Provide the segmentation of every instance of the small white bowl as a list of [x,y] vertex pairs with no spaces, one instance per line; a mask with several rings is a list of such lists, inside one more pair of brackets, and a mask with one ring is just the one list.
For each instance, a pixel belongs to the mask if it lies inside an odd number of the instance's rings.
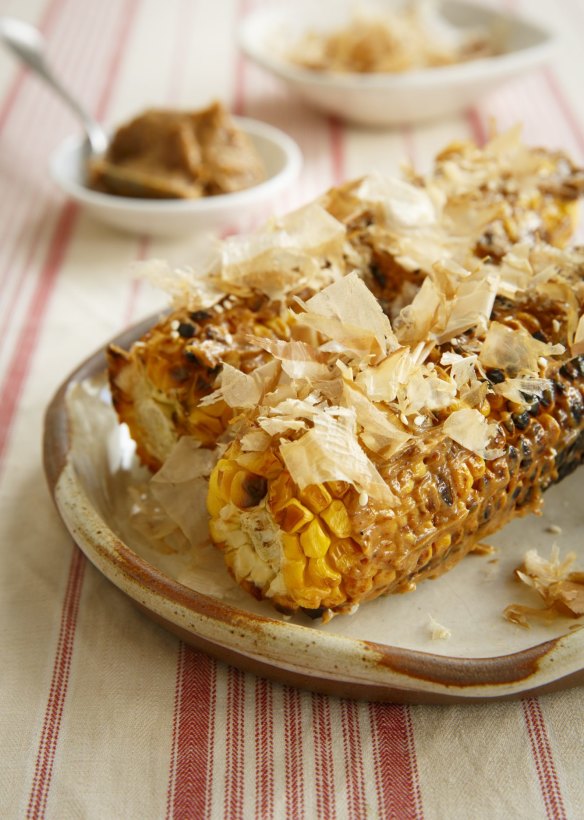
[[217,231],[247,227],[253,224],[254,214],[259,213],[278,195],[288,188],[298,176],[302,165],[302,155],[297,145],[290,137],[270,125],[250,119],[233,117],[235,123],[250,137],[266,167],[266,179],[257,185],[241,191],[193,200],[161,200],[121,197],[90,190],[85,183],[84,136],[70,136],[53,153],[50,163],[52,177],[65,193],[84,206],[94,217],[107,224],[123,231],[161,236],[177,236],[200,231]]
[[[330,32],[350,23],[355,0],[297,0],[293,3],[262,6],[243,21],[240,36],[241,47],[249,58],[285,82],[290,89],[312,106],[350,121],[371,125],[393,125],[423,121],[452,114],[475,103],[478,98],[501,83],[539,65],[547,59],[553,45],[553,35],[536,24],[505,13],[474,4],[449,0],[441,8],[446,19],[456,27],[488,29],[496,38],[503,52],[495,56],[444,67],[410,71],[398,74],[337,74],[314,71],[296,66],[285,58],[284,49],[297,42],[307,31]],[[375,8],[389,7],[391,3],[377,1]]]

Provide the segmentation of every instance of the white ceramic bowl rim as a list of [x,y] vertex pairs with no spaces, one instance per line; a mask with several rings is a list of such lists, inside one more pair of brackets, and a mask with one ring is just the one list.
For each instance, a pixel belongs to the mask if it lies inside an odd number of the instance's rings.
[[[256,34],[256,25],[266,13],[285,12],[288,7],[280,2],[279,6],[257,9],[243,21],[239,43],[247,56],[285,79],[298,83],[331,88],[372,89],[384,89],[388,90],[435,86],[446,83],[454,85],[482,77],[487,69],[491,76],[508,73],[511,68],[519,68],[525,63],[532,63],[536,52],[543,56],[557,44],[555,35],[533,21],[476,4],[472,4],[476,11],[500,20],[512,20],[515,25],[530,33],[535,42],[524,47],[503,52],[499,54],[462,63],[427,69],[416,69],[398,74],[327,73],[299,67],[281,57],[259,40]],[[452,7],[462,7],[470,4],[449,0]]]
[[112,211],[125,212],[131,211],[148,213],[153,211],[170,213],[191,214],[216,212],[228,207],[245,206],[270,195],[272,189],[279,189],[296,178],[302,164],[302,155],[298,146],[292,138],[274,126],[250,118],[240,117],[233,117],[234,123],[251,137],[258,136],[276,145],[282,150],[285,160],[282,168],[274,174],[258,184],[240,191],[192,200],[176,199],[145,199],[118,196],[91,190],[71,177],[61,173],[59,160],[66,155],[74,156],[80,152],[85,140],[84,135],[72,135],[64,140],[51,157],[50,168],[53,179],[72,197],[82,202],[108,208]]

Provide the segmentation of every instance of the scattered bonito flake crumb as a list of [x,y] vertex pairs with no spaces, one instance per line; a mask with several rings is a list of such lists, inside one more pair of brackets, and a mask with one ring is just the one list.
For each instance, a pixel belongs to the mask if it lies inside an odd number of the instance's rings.
[[432,640],[445,640],[450,638],[452,634],[450,629],[441,624],[430,614],[428,614],[428,628],[429,628]]
[[561,527],[555,524],[551,524],[545,528],[545,532],[552,534],[562,534],[563,531]]
[[525,555],[523,564],[515,570],[515,576],[540,596],[544,603],[544,608],[531,607],[515,604],[508,606],[503,613],[506,619],[525,628],[529,628],[528,616],[552,620],[560,615],[575,618],[584,617],[584,571],[569,571],[576,559],[575,553],[571,552],[561,561],[559,547],[554,543],[549,559],[542,558],[536,550],[529,550]]
[[489,544],[482,542],[478,542],[471,548],[471,553],[477,555],[490,555],[495,553],[495,547]]

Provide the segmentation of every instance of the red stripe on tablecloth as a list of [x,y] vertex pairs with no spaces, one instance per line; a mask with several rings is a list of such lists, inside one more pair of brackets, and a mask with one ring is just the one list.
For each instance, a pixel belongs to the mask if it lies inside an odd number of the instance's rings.
[[33,353],[36,347],[42,323],[53,289],[58,274],[71,238],[78,208],[68,202],[63,208],[59,217],[39,279],[27,311],[27,315],[16,348],[0,390],[3,400],[0,404],[0,471],[1,471],[15,414],[30,367]]
[[409,707],[383,704],[370,704],[369,712],[372,734],[375,780],[379,817],[405,820],[423,817],[423,812],[411,715]]
[[536,769],[547,816],[551,820],[561,820],[567,817],[549,738],[540,704],[538,698],[529,698],[522,701],[523,713],[527,728]]
[[471,131],[473,137],[476,143],[479,147],[484,145],[487,141],[487,135],[483,120],[479,112],[476,108],[471,108],[467,114],[467,118]]
[[312,694],[312,709],[315,764],[315,787],[317,820],[335,820],[336,816],[334,781],[334,761],[332,743],[331,714],[329,698],[318,694]]
[[556,77],[550,68],[546,68],[543,72],[543,76],[546,81],[553,98],[572,132],[583,155],[584,155],[584,127],[576,115],[570,103]]
[[345,778],[347,793],[347,806],[351,817],[364,817],[366,812],[365,783],[361,739],[359,727],[358,712],[360,705],[352,701],[342,701],[340,707],[343,738],[343,744],[345,771]]
[[259,820],[266,820],[273,817],[274,811],[274,770],[273,747],[273,691],[272,684],[267,680],[258,678],[255,683],[255,772],[256,786],[255,817]]
[[243,673],[234,667],[229,667],[227,674],[227,697],[226,712],[227,716],[226,747],[226,778],[224,808],[224,817],[233,820],[239,820],[243,817],[245,745],[244,733],[245,711],[245,679]]
[[216,702],[216,661],[181,644],[178,656],[171,763],[171,775],[168,794],[168,816],[180,820],[209,817],[213,769],[213,749]]
[[50,784],[64,705],[67,693],[69,678],[85,564],[85,559],[78,549],[74,548],[61,616],[60,629],[49,694],[36,761],[34,777],[26,814],[26,818],[39,818],[44,816]]
[[301,694],[298,690],[286,686],[283,693],[284,714],[285,804],[286,808],[285,815],[288,820],[294,820],[305,817],[304,806],[303,753]]
[[340,121],[335,117],[329,117],[330,146],[331,150],[331,167],[332,185],[338,185],[344,180],[344,148],[343,141],[344,127]]

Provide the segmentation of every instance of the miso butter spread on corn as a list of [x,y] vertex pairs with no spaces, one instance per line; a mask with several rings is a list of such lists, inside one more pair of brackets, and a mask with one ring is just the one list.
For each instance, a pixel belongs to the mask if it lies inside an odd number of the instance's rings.
[[582,187],[582,175],[564,156],[522,146],[514,131],[480,149],[468,144],[451,146],[440,155],[429,177],[390,181],[374,177],[347,184],[249,238],[227,239],[204,272],[180,271],[174,278],[175,310],[129,351],[109,350],[111,391],[121,420],[127,421],[143,461],[154,469],[161,465],[182,435],[221,452],[209,480],[207,503],[211,538],[222,551],[231,574],[242,587],[288,612],[300,610],[327,618],[381,594],[412,589],[419,580],[441,574],[471,550],[474,544],[515,516],[540,507],[542,491],[576,467],[584,455],[584,253],[563,248],[575,225],[575,204]]

